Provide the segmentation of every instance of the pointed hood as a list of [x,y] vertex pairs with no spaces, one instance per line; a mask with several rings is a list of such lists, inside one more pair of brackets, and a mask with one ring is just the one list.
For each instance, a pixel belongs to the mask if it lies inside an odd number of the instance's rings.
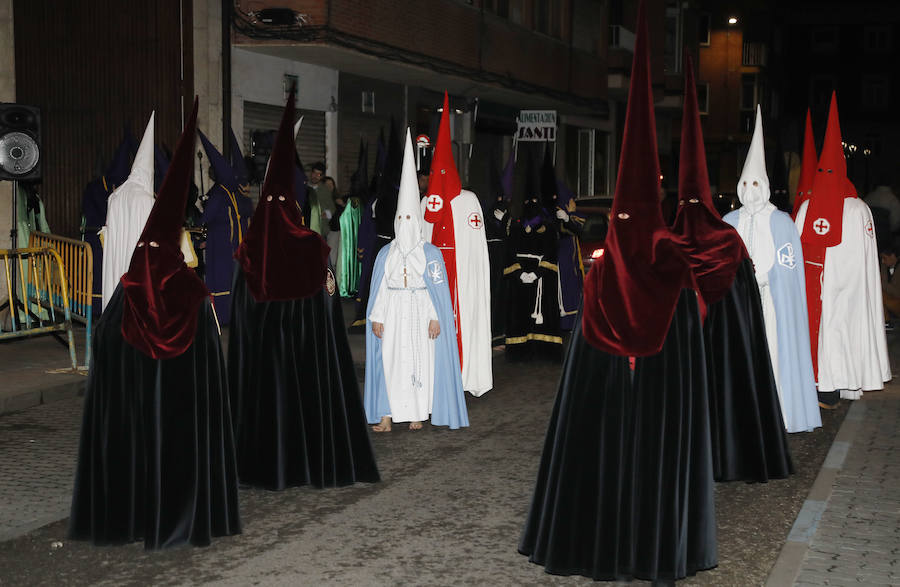
[[377,194],[379,183],[384,172],[386,156],[386,146],[383,126],[379,132],[379,136],[376,145],[376,151],[374,167],[369,188],[369,195],[367,198]]
[[765,160],[764,143],[761,110],[758,104],[754,133],[737,187],[738,197],[742,205],[752,214],[758,213],[769,204],[771,194]]
[[842,222],[844,198],[853,195],[847,173],[847,168],[843,150],[836,97],[833,92],[822,150],[812,185],[812,192],[805,219],[801,237],[805,255],[807,246],[820,250],[839,244],[842,239]]
[[155,111],[152,112],[136,154],[128,177],[127,182],[134,182],[153,193],[155,169],[154,164],[154,155],[155,151],[154,140],[154,129]]
[[686,253],[705,303],[711,304],[723,298],[731,287],[740,264],[747,255],[741,238],[734,228],[722,220],[713,204],[708,176],[708,171],[697,99],[692,59],[688,54],[685,65],[685,87],[679,162],[679,205],[672,231],[683,237]]
[[215,182],[221,185],[234,194],[237,188],[237,181],[235,177],[234,171],[231,165],[202,132],[198,130],[202,145],[207,156],[208,164],[213,168],[215,177]]
[[234,133],[233,129],[229,129],[231,142],[230,157],[230,163],[237,186],[249,184],[249,172],[246,165],[246,162],[240,148],[240,143]]
[[414,151],[413,150],[410,131],[407,127],[399,190],[396,215],[394,221],[395,241],[401,252],[406,253],[422,242],[422,224],[420,202]]
[[515,166],[515,149],[511,149],[509,157],[503,171],[500,179],[505,200],[510,201],[513,195],[513,182]]
[[393,222],[396,210],[399,183],[401,171],[403,154],[403,144],[393,117],[390,122],[390,130],[382,175],[378,178],[377,195],[377,204],[375,208],[375,219],[377,234],[393,238]]
[[179,356],[192,344],[196,331],[199,305],[210,293],[196,274],[185,265],[180,246],[189,187],[192,177],[198,100],[195,96],[193,109],[177,145],[173,159],[133,254],[128,271],[121,279],[124,292],[122,334],[126,341],[143,353],[155,359],[165,359]]
[[328,247],[319,235],[303,226],[302,216],[294,196],[294,182],[297,158],[291,126],[295,116],[294,93],[290,93],[274,142],[265,179],[260,194],[260,198],[246,235],[235,255],[241,265],[249,290],[257,302],[293,300],[312,296],[320,290],[326,279]]
[[489,209],[498,199],[505,199],[505,193],[501,174],[501,170],[498,163],[496,153],[493,153],[490,158],[485,158],[490,185],[490,190],[486,199],[487,204],[482,204],[485,210]]
[[793,209],[793,215],[795,218],[801,205],[810,198],[812,191],[812,185],[815,177],[817,165],[817,158],[811,120],[810,112],[808,108],[806,117],[800,177],[798,183],[796,196]]
[[350,195],[365,201],[368,199],[368,163],[367,144],[361,136],[358,152],[357,165],[355,170],[351,176],[351,180]]
[[441,117],[431,163],[429,183],[426,197],[428,202],[425,213],[425,220],[430,223],[436,224],[443,220],[450,223],[451,215],[449,202],[460,193],[462,188],[460,178],[453,158],[451,138],[450,134],[449,101],[447,92],[445,92]]
[[785,157],[785,152],[781,137],[781,133],[778,133],[778,138],[776,142],[775,151],[770,169],[769,175],[771,196],[770,200],[778,209],[790,212],[790,204],[788,180],[788,172]]
[[582,321],[583,334],[589,343],[603,351],[622,356],[645,356],[657,353],[662,347],[682,289],[690,286],[690,270],[675,238],[664,225],[659,200],[659,166],[650,74],[650,63],[645,2],[641,0],[638,11],[635,47],[618,175],[604,254],[593,265],[585,281]]

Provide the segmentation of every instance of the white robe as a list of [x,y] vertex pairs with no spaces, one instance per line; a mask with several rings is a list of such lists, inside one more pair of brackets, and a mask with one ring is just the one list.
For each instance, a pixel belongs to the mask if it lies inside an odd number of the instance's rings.
[[[477,197],[472,191],[462,190],[460,194],[451,201],[451,208],[454,221],[454,234],[456,249],[456,267],[459,313],[458,324],[461,333],[462,349],[462,373],[463,389],[477,397],[482,395],[493,387],[492,371],[490,279],[490,268],[482,207]],[[426,222],[422,225],[425,239],[431,243],[433,224]],[[423,217],[427,197],[420,202]]]
[[[405,286],[402,265],[388,263],[368,319],[384,325],[382,353],[386,389],[391,411],[390,416],[394,422],[427,421],[432,413],[435,343],[428,335],[429,320],[439,320],[423,279],[424,267],[424,253],[419,268],[408,267]],[[395,247],[396,240],[390,246]]]
[[[859,198],[846,198],[844,202],[842,240],[840,244],[826,249],[824,269],[822,279],[822,310],[818,341],[818,390],[822,392],[840,390],[842,399],[859,399],[863,391],[883,389],[883,384],[892,378],[886,343],[878,254],[876,245],[873,220],[868,206]],[[809,201],[800,206],[795,222],[802,236]]]
[[103,248],[102,285],[102,304],[104,309],[112,296],[122,275],[128,271],[133,252],[145,225],[155,201],[152,189],[133,179],[129,179],[113,192],[108,198],[106,224],[98,233],[102,236]]

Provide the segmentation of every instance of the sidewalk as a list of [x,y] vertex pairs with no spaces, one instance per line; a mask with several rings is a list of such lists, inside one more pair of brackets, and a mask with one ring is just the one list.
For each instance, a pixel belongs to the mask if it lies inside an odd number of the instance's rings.
[[[35,406],[83,395],[87,372],[72,372],[68,349],[50,335],[37,336],[0,342],[0,415],[21,410]],[[74,336],[78,364],[83,365],[85,354],[84,327],[75,327]]]

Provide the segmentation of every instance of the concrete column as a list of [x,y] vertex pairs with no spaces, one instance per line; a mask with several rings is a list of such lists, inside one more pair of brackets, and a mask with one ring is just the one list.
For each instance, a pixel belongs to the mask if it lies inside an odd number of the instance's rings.
[[[221,125],[222,115],[222,79],[221,59],[222,55],[221,22],[221,2],[217,0],[193,0],[193,49],[194,71],[194,92],[199,98],[198,127],[221,152],[224,148]],[[203,179],[204,185],[209,185],[208,177]],[[206,157],[204,153],[204,169],[206,169]]]
[[[13,23],[13,0],[0,0],[0,102],[16,102],[15,76],[14,28]],[[4,181],[0,183],[0,248],[9,248],[12,213],[12,182]],[[0,303],[8,298],[5,279],[0,279]]]

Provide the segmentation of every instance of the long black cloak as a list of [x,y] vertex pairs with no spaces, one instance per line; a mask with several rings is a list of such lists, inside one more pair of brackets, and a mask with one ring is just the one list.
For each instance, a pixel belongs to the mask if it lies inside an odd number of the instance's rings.
[[208,300],[201,305],[194,342],[184,353],[172,359],[154,360],[128,344],[121,335],[123,292],[120,284],[98,322],[93,344],[93,359],[87,385],[78,461],[74,486],[69,533],[72,539],[90,540],[99,545],[143,540],[147,550],[185,544],[208,545],[212,537],[240,533],[237,474],[225,366],[215,319]]
[[717,565],[716,535],[703,338],[695,292],[683,289],[662,350],[654,356],[637,358],[633,374],[627,357],[615,356],[593,348],[583,337],[580,314],[566,360],[546,438],[531,506],[518,550],[552,574],[581,574],[597,580],[674,580]]
[[333,272],[329,271],[330,282],[312,297],[288,301],[257,302],[248,290],[242,269],[237,268],[234,284],[229,346],[229,376],[237,444],[239,477],[242,483],[279,491],[289,486],[310,485],[320,488],[378,481],[379,477],[345,329],[339,297],[334,294]]
[[764,482],[774,478],[785,478],[794,472],[768,348],[760,296],[752,263],[749,257],[741,263],[730,290],[721,300],[710,305],[704,327],[706,344],[710,397],[710,418],[714,476],[717,481],[743,480]]

